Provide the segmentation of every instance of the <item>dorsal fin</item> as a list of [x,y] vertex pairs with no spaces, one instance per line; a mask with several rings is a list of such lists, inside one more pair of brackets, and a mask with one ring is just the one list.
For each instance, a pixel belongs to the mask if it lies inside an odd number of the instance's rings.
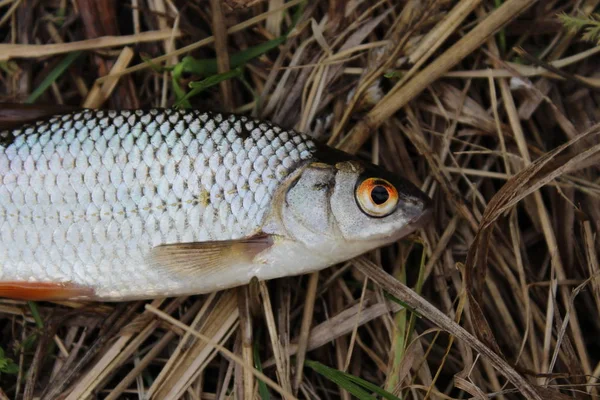
[[66,113],[81,110],[81,108],[77,107],[61,105],[39,105],[29,104],[7,103],[0,103],[0,131],[14,129],[27,123],[30,123],[43,118],[48,118],[54,115]]

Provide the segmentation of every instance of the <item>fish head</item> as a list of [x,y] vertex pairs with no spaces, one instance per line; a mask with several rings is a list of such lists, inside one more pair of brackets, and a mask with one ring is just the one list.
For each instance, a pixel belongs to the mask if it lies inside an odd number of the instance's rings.
[[381,242],[388,243],[396,241],[421,227],[428,219],[431,214],[431,200],[411,182],[374,165],[355,161],[347,161],[336,164],[335,185],[330,197],[330,203],[332,219],[342,239],[348,242],[371,242],[375,248]]
[[423,226],[431,212],[432,207],[430,198],[410,182],[382,168],[349,156],[345,159],[330,163],[318,161],[309,163],[299,170],[290,180],[275,207],[279,207],[278,216],[281,235],[294,243],[294,252],[299,253],[304,249],[310,256],[304,257],[307,262],[311,260],[312,264],[332,264],[346,260],[368,251],[396,241]]

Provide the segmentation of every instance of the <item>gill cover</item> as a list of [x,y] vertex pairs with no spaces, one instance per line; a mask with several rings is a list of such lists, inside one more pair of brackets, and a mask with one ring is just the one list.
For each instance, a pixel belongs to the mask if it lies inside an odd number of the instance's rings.
[[332,216],[330,205],[330,201],[335,182],[335,168],[324,163],[311,163],[304,169],[299,177],[292,183],[287,191],[282,212],[283,224],[290,235],[306,243],[312,243],[317,240],[320,235],[333,236],[337,231]]

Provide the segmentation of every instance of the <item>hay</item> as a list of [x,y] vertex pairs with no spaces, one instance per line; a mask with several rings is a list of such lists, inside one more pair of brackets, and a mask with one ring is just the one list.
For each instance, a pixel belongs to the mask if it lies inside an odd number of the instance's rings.
[[[208,295],[118,304],[36,303],[0,299],[0,399],[165,398],[204,399],[247,398],[360,398],[370,394],[407,399],[502,398],[597,398],[600,367],[600,270],[598,259],[600,219],[598,71],[598,18],[591,15],[600,1],[471,0],[327,1],[240,0],[193,2],[158,0],[119,2],[104,0],[52,1],[0,0],[0,100],[120,108],[169,106],[188,103],[193,107],[240,112],[306,131],[320,140],[378,163],[412,180],[435,199],[435,219],[423,231],[394,245],[303,278],[287,278]],[[188,83],[200,81],[192,91]]]

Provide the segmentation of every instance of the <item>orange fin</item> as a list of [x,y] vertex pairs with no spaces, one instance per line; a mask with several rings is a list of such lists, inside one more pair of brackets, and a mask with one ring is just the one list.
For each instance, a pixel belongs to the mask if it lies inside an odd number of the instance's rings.
[[230,268],[240,264],[251,263],[255,256],[273,245],[273,239],[270,235],[258,234],[250,237],[235,240],[200,242],[167,244],[158,246],[152,249],[149,255],[149,260],[152,265],[180,274],[196,278],[208,274],[224,272]]
[[95,294],[93,289],[89,287],[68,283],[35,282],[13,281],[0,282],[0,297],[22,300],[35,300],[39,301],[62,300],[82,298],[92,298]]
[[7,103],[0,103],[0,131],[14,129],[22,125],[41,119],[50,117],[59,114],[63,114],[79,110],[82,108],[62,105],[37,105],[29,104]]

